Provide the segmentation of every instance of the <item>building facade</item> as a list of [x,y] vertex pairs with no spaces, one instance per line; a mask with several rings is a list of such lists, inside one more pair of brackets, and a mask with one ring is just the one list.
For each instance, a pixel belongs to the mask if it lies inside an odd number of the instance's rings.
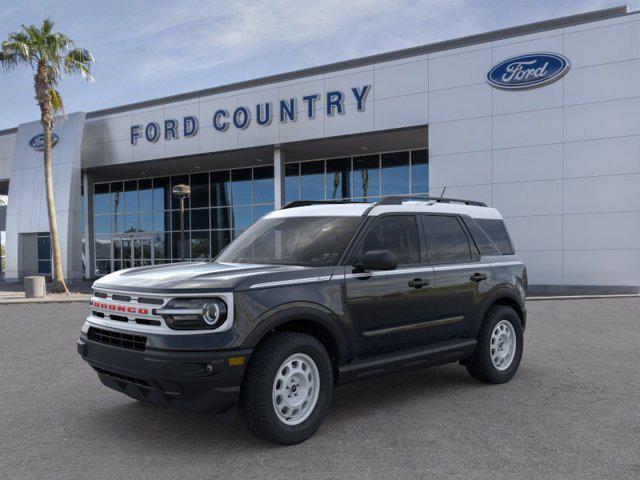
[[[516,248],[528,266],[530,284],[537,290],[568,291],[637,292],[640,284],[640,15],[623,8],[612,8],[428,45],[91,113],[75,113],[57,125],[54,158],[55,197],[62,243],[64,269],[69,278],[96,277],[117,269],[181,260],[179,201],[171,195],[172,185],[189,184],[192,192],[186,206],[184,251],[187,259],[210,259],[260,216],[293,200],[337,199],[373,201],[392,194],[432,194],[481,201],[499,209],[505,217]],[[6,213],[6,279],[16,279],[33,273],[50,271],[48,230],[37,122],[0,132],[0,193],[9,192]]]

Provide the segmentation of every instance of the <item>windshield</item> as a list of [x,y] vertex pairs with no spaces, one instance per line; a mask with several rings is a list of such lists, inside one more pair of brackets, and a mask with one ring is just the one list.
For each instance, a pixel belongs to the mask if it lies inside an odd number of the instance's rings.
[[216,258],[216,262],[225,263],[257,263],[284,264],[306,266],[332,266],[336,264],[361,221],[362,217],[300,217],[264,218],[258,221],[233,242]]

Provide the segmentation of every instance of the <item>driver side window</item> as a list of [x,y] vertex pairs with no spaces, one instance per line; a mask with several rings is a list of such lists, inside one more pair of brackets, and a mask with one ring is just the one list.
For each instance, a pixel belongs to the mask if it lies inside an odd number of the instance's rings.
[[407,265],[420,263],[420,255],[418,234],[415,217],[410,215],[393,215],[379,218],[367,233],[364,240],[360,254],[360,259],[366,251],[384,249],[392,251],[398,259],[398,265]]

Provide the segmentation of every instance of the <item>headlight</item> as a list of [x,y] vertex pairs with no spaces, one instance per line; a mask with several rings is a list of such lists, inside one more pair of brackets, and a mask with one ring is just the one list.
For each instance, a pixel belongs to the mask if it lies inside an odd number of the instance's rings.
[[194,299],[178,298],[170,301],[162,308],[155,312],[162,315],[169,328],[180,330],[209,329],[214,329],[222,325],[227,318],[227,307],[224,301],[218,298],[204,299]]

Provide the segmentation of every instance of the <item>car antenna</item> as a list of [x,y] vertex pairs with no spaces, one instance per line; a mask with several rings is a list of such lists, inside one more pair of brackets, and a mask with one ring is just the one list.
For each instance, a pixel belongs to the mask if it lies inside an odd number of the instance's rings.
[[440,196],[440,200],[442,200],[443,197],[447,187],[445,186],[444,186]]

